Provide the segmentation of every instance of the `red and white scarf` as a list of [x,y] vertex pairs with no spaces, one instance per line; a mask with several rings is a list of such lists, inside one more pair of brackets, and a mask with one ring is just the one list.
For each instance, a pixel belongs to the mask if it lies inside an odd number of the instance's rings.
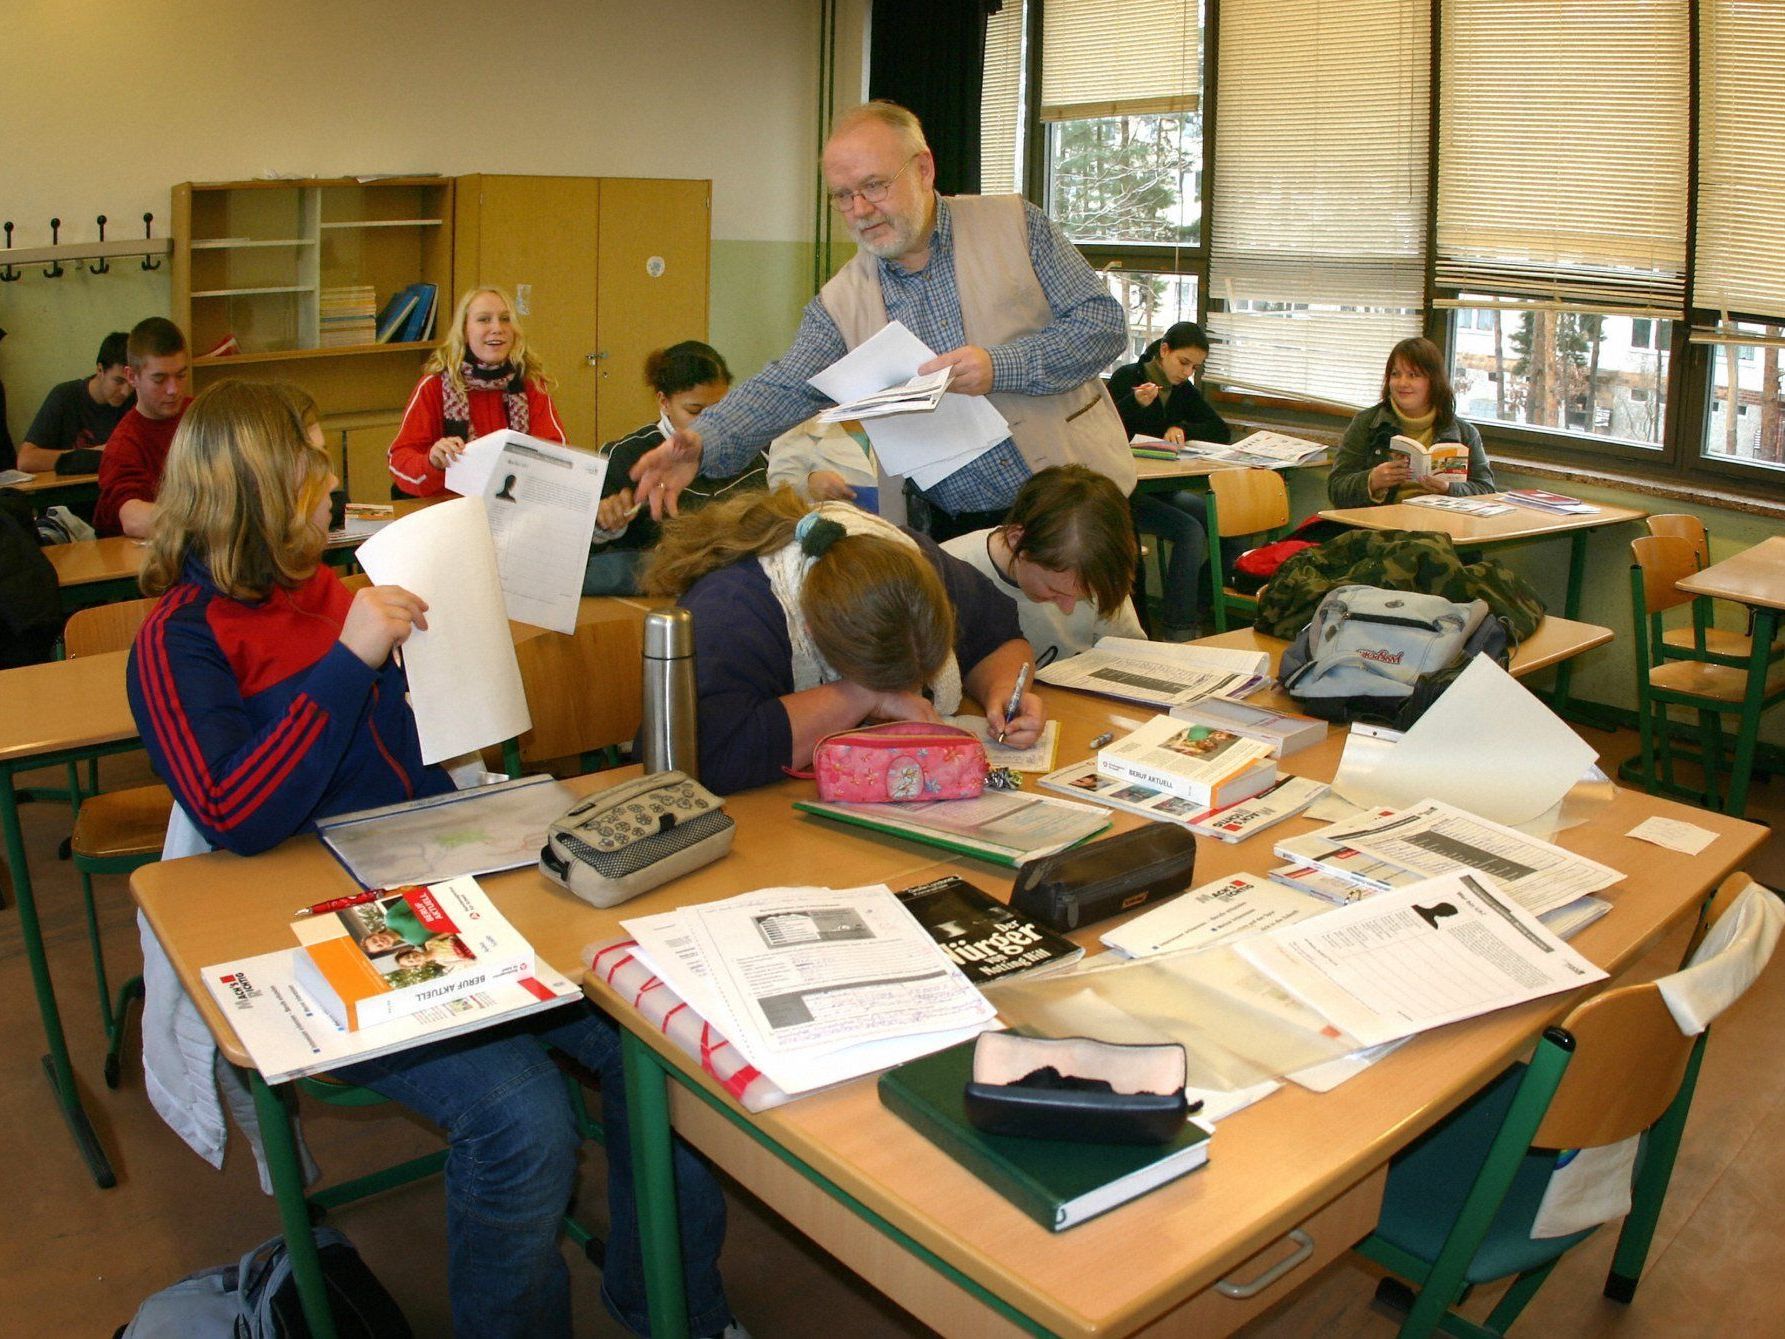
[[514,431],[525,433],[529,431],[529,405],[523,373],[509,363],[488,366],[464,360],[459,367],[462,389],[454,386],[453,380],[442,373],[444,436],[471,440],[470,391],[496,391],[502,393],[507,426]]

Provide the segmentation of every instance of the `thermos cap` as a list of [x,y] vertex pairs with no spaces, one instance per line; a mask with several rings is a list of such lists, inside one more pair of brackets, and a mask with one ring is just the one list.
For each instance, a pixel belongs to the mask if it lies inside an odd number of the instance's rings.
[[691,611],[677,607],[649,611],[645,618],[643,628],[643,655],[648,658],[669,659],[689,657],[693,655],[694,649]]

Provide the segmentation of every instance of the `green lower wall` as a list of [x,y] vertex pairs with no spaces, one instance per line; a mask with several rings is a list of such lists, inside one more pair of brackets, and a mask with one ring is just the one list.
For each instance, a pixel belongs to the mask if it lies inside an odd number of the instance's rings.
[[801,310],[812,294],[812,245],[801,242],[715,241],[712,245],[712,274],[709,327],[711,344],[725,357],[736,378],[748,377],[785,352],[798,327]]

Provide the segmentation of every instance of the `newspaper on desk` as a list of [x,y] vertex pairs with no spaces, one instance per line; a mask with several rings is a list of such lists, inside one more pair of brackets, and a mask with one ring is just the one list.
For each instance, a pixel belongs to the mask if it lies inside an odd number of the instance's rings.
[[1166,643],[1106,636],[1099,639],[1091,650],[1047,665],[1037,672],[1037,679],[1052,684],[1165,707],[1184,705],[1205,697],[1244,698],[1269,682],[1270,658],[1264,652],[1182,643]]
[[775,888],[622,923],[653,971],[732,1042],[746,1058],[788,1093],[810,1091],[964,1040],[991,1025],[995,1010],[887,887],[876,885],[853,889]]

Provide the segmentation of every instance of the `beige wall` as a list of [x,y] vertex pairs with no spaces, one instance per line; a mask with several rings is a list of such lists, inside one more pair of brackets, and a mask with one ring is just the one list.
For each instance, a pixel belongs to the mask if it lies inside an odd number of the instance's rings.
[[[6,146],[0,216],[16,221],[15,246],[47,244],[51,215],[62,217],[64,241],[94,238],[94,215],[109,216],[108,236],[133,235],[148,210],[164,235],[172,183],[276,175],[504,172],[711,178],[715,248],[714,343],[735,335],[734,367],[748,372],[784,344],[809,289],[813,168],[817,148],[818,0],[707,0],[688,6],[652,0],[429,0],[129,0],[12,0],[4,7],[14,47],[0,91]],[[79,272],[0,285],[0,368],[16,437],[52,382],[85,371],[102,334],[167,308],[166,270],[147,275],[131,260],[98,277]],[[840,26],[840,36],[860,33],[860,18]]]

